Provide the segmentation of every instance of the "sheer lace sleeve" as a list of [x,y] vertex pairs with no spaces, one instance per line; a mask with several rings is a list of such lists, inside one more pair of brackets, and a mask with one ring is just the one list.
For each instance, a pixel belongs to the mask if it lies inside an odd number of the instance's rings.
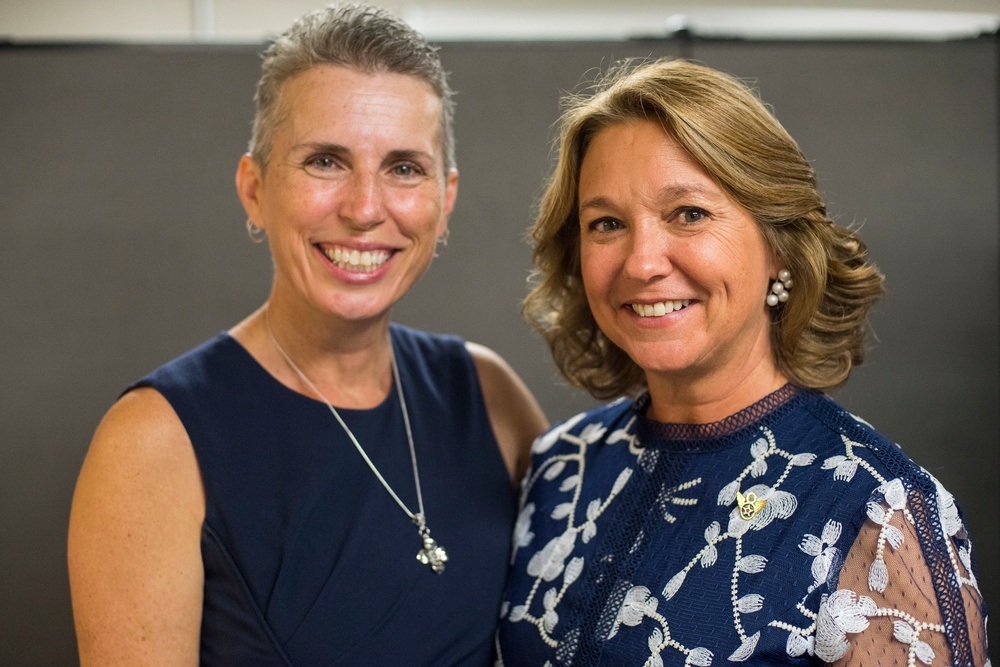
[[971,548],[951,496],[938,483],[931,501],[918,489],[907,490],[899,479],[879,486],[868,505],[866,522],[845,559],[839,578],[838,590],[823,603],[817,623],[817,656],[839,666],[930,665],[988,665],[983,602],[971,568]]

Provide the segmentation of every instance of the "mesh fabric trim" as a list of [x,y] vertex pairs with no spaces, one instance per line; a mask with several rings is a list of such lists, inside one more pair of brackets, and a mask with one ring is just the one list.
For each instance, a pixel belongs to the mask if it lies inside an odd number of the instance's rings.
[[806,391],[791,384],[787,384],[746,408],[722,420],[705,424],[669,423],[658,422],[644,416],[652,400],[647,391],[636,399],[634,408],[638,416],[637,431],[643,447],[668,449],[682,452],[715,451],[742,443],[747,429],[758,427],[763,420],[773,421],[779,419],[794,404],[793,399]]

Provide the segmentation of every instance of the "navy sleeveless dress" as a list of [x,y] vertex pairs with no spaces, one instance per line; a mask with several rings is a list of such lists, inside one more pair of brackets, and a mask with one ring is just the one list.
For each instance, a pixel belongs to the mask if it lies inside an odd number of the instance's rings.
[[[223,333],[164,366],[134,385],[153,387],[168,400],[188,432],[198,459],[207,498],[201,544],[205,581],[201,644],[201,665],[488,665],[516,510],[515,496],[491,429],[473,361],[459,338],[433,335],[392,324],[391,332],[414,437],[425,509],[432,535],[450,556],[441,575],[415,559],[421,544],[416,528],[374,476],[325,405],[286,388],[262,368],[236,340]],[[411,511],[416,511],[417,499],[400,404],[394,388],[382,404],[370,410],[339,410],[381,473]]]

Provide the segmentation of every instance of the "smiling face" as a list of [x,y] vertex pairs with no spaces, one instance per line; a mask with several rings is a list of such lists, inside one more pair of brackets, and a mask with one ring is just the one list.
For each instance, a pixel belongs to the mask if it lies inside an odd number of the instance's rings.
[[651,390],[658,383],[695,383],[704,380],[730,387],[774,371],[765,301],[770,278],[777,274],[772,254],[752,217],[726,195],[714,181],[657,123],[643,119],[606,127],[593,138],[584,157],[579,180],[581,270],[588,303],[601,330],[645,371]]
[[351,68],[325,65],[309,69],[284,83],[280,103],[284,115],[274,134],[266,172],[249,155],[242,158],[237,175],[237,190],[251,220],[267,232],[276,271],[271,300],[287,307],[310,310],[353,321],[387,318],[390,307],[407,291],[432,261],[437,238],[444,234],[457,190],[457,171],[445,172],[440,136],[441,101],[427,84],[413,77],[397,74],[367,74]]

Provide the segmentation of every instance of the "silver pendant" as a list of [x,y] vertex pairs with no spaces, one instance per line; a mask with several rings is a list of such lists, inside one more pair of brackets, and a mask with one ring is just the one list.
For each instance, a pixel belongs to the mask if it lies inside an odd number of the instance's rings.
[[446,551],[436,543],[436,541],[428,536],[423,537],[423,548],[418,553],[416,557],[421,563],[429,565],[434,572],[440,575],[444,570],[444,564],[448,559]]
[[416,514],[414,520],[418,527],[418,531],[422,539],[423,547],[416,556],[416,559],[423,564],[429,565],[435,573],[440,574],[444,571],[444,563],[448,560],[448,556],[444,548],[438,545],[434,539],[430,537],[429,529],[426,525],[425,520],[422,514]]

